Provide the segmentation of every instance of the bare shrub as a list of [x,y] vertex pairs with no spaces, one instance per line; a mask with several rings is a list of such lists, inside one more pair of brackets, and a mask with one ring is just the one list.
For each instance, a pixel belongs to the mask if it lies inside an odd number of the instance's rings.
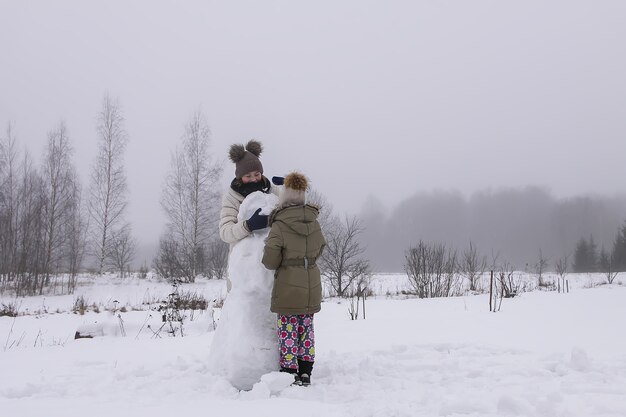
[[170,237],[162,237],[160,241],[160,248],[157,256],[154,260],[154,267],[157,275],[165,279],[169,282],[180,282],[189,280],[193,276],[189,264],[185,259],[185,255],[180,244]]
[[420,240],[417,246],[409,248],[405,253],[405,270],[409,278],[409,282],[419,298],[446,297],[460,294],[460,280],[456,273],[457,269],[456,252],[448,249],[444,244],[428,244]]
[[144,263],[139,269],[138,274],[139,272],[139,278],[143,279],[147,278],[148,273],[149,271],[148,266]]
[[177,307],[182,310],[206,310],[208,307],[208,302],[206,298],[201,294],[196,291],[191,291],[181,291],[177,300]]
[[486,256],[480,256],[475,245],[470,240],[469,246],[463,253],[459,265],[459,271],[464,275],[468,282],[470,291],[480,291],[479,282],[480,278],[485,272],[487,263]]
[[614,254],[610,254],[608,257],[608,263],[604,271],[606,279],[608,284],[613,284],[614,281],[618,274],[618,272],[616,269],[616,264]]
[[172,285],[173,291],[168,295],[167,299],[162,302],[158,309],[162,316],[162,320],[163,324],[157,333],[157,334],[165,327],[167,327],[166,331],[173,337],[177,335],[184,336],[183,327],[184,317],[185,319],[184,312],[180,309],[181,303],[179,290],[180,282],[174,282]]
[[566,276],[568,268],[568,262],[569,255],[565,255],[558,260],[555,264],[556,271],[559,277],[557,284],[557,289],[560,294],[561,291],[565,292],[568,285],[566,285]]
[[372,294],[370,286],[371,278],[371,274],[364,274],[357,281],[352,283],[349,289],[345,293],[349,300],[348,313],[352,321],[353,320],[357,320],[361,309],[361,314],[364,320],[366,316],[365,308],[366,304],[366,298]]
[[88,299],[84,298],[85,297],[81,295],[81,296],[76,297],[73,304],[72,311],[81,315],[84,315],[87,310],[88,312],[89,304]]
[[17,317],[18,315],[18,310],[17,303],[15,302],[10,302],[6,304],[2,303],[0,307],[0,317]]
[[227,272],[228,265],[229,245],[218,239],[214,239],[209,243],[208,254],[208,260],[207,273],[210,279],[225,279]]
[[226,298],[220,295],[215,299],[213,301],[213,307],[222,309]]
[[498,271],[498,284],[503,298],[512,298],[520,294],[525,289],[523,280],[522,280],[520,275],[515,275],[515,270],[513,266],[507,262],[503,262]]

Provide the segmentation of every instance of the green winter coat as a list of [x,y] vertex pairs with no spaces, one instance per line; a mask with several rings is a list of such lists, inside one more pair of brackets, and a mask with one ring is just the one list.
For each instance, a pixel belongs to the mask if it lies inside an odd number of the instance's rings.
[[272,292],[271,311],[276,313],[289,315],[306,314],[312,314],[320,311],[322,291],[321,285],[320,272],[316,262],[319,258],[326,243],[317,220],[319,208],[309,205],[297,205],[279,209],[270,216],[271,229],[265,245],[262,263],[269,269],[276,270]]

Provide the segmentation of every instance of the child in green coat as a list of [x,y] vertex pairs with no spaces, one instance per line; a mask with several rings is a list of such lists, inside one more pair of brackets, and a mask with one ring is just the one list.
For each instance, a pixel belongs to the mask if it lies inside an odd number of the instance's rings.
[[281,371],[295,374],[295,384],[309,386],[315,355],[314,329],[313,324],[314,314],[320,311],[322,289],[319,269],[317,264],[326,243],[318,220],[319,208],[305,203],[305,193],[308,187],[308,181],[302,174],[294,172],[285,177],[284,186],[279,195],[279,205],[270,216],[271,229],[265,245],[262,261],[266,268],[276,271],[272,292],[271,311],[277,313],[278,334],[279,340]]

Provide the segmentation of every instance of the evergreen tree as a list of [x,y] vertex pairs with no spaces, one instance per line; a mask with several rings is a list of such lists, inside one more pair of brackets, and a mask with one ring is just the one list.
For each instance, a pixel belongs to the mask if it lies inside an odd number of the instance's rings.
[[588,240],[581,238],[578,242],[575,250],[573,268],[575,272],[594,272],[597,270],[598,262],[597,247],[591,235]]
[[593,236],[590,236],[588,242],[589,254],[588,252],[587,271],[584,272],[596,272],[598,269],[598,257],[597,246],[593,239]]
[[605,250],[604,246],[603,246],[600,252],[598,264],[599,271],[601,272],[605,272],[610,270],[612,266],[611,259],[609,253]]
[[577,242],[574,254],[573,271],[579,273],[584,272],[587,267],[587,262],[589,250],[588,245],[586,239],[582,238]]
[[612,253],[615,271],[626,271],[626,221],[620,229],[618,233],[614,242]]

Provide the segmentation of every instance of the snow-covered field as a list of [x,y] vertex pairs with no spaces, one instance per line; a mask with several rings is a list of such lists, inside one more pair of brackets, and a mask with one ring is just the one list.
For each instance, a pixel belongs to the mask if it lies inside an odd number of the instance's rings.
[[[165,330],[158,332],[162,320],[155,308],[172,291],[170,285],[153,280],[84,278],[74,295],[17,298],[1,295],[0,304],[18,305],[20,317],[0,317],[0,416],[159,416],[174,415],[279,416],[626,416],[626,276],[617,277],[614,285],[593,286],[603,280],[603,275],[570,275],[570,294],[536,291],[503,301],[501,312],[489,313],[488,295],[422,300],[400,294],[410,288],[403,274],[382,274],[375,276],[371,286],[378,295],[367,300],[365,320],[350,321],[347,300],[327,299],[316,319],[317,356],[312,386],[281,389],[260,383],[251,391],[240,392],[208,370],[207,357],[214,333],[212,315],[208,312],[188,314],[184,327],[184,337],[170,337]],[[224,281],[201,281],[183,287],[182,291],[196,292],[210,301],[222,298],[226,294]],[[88,311],[83,315],[70,312],[79,296],[100,313]],[[91,339],[73,339],[75,331],[80,327],[94,329],[101,335]]]

